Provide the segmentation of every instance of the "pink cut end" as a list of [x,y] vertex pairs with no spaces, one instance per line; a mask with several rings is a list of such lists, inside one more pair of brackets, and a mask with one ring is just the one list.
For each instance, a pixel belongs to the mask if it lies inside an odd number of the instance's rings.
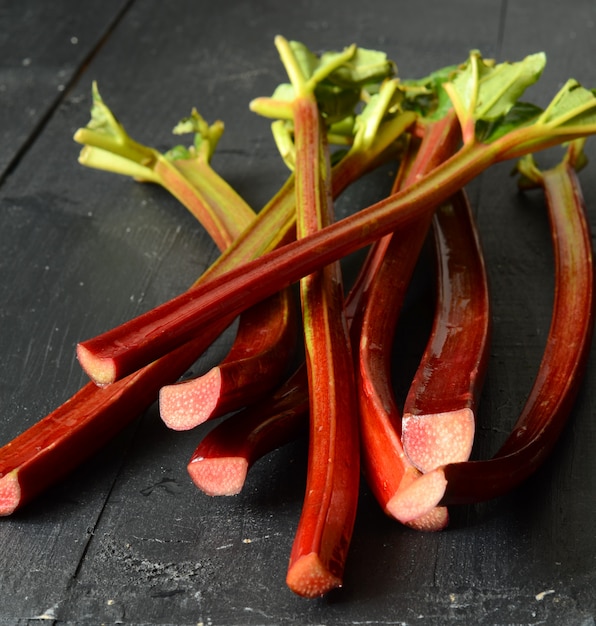
[[422,415],[404,414],[402,421],[402,440],[404,449],[411,462],[423,472],[429,472],[438,467],[451,463],[467,461],[471,453],[474,440],[475,428],[474,414],[468,407],[460,410]]
[[429,514],[440,502],[443,497],[447,483],[443,470],[439,468],[431,472],[422,475],[403,489],[399,489],[387,504],[387,511],[400,522],[406,524]]
[[76,350],[78,360],[82,368],[96,385],[101,386],[105,386],[115,382],[117,375],[116,368],[113,359],[107,358],[98,358],[90,351],[81,344],[78,344]]
[[407,526],[415,530],[426,532],[435,532],[443,530],[448,526],[449,520],[449,516],[447,507],[442,506],[440,507],[436,507],[427,513],[406,523]]
[[287,574],[286,582],[289,588],[296,594],[305,598],[315,598],[320,597],[335,588],[341,587],[342,581],[336,576],[330,573],[323,565],[317,553],[312,552],[297,559],[290,567]]
[[162,387],[159,396],[159,407],[161,419],[171,429],[180,431],[191,429],[201,424],[210,418],[217,407],[220,397],[222,381],[220,369],[215,367],[205,374],[197,378]]
[[17,472],[13,471],[0,478],[0,516],[6,516],[10,515],[18,508],[21,503],[21,489],[19,484]]
[[187,470],[194,484],[206,494],[210,496],[230,496],[239,494],[244,485],[248,470],[248,463],[246,459],[241,457],[220,457],[218,458],[199,458],[192,461],[187,465]]

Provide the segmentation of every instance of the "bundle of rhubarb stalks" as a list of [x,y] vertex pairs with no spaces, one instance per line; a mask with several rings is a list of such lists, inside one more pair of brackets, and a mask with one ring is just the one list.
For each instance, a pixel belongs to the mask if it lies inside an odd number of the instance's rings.
[[[525,90],[539,79],[547,59],[539,52],[516,62],[497,63],[472,50],[467,60],[413,81],[398,77],[396,64],[383,53],[353,46],[316,55],[303,44],[277,37],[274,42],[289,80],[250,104],[251,111],[271,119],[272,136],[289,173],[274,198],[255,212],[210,165],[224,126],[220,121],[209,125],[195,109],[173,131],[193,135],[193,143],[163,153],[134,141],[105,104],[94,83],[91,122],[75,134],[82,164],[162,185],[196,216],[222,253],[186,292],[122,325],[77,345],[77,358],[91,380],[67,402],[0,450],[0,514],[9,515],[78,465],[158,399],[161,418],[173,430],[188,430],[215,418],[221,418],[201,440],[187,467],[194,484],[210,496],[238,494],[253,463],[267,453],[307,433],[309,441],[305,497],[289,559],[287,586],[299,596],[318,597],[341,585],[354,524],[361,476],[386,514],[415,530],[436,531],[448,526],[448,506],[493,499],[515,488],[539,467],[555,444],[570,413],[586,367],[594,319],[592,247],[577,172],[585,163],[582,143],[596,131],[596,94],[570,78],[544,109],[522,99]],[[555,257],[555,289],[551,327],[535,382],[509,435],[492,458],[471,460],[478,403],[489,357],[491,309],[482,247],[464,187],[493,164],[514,159],[520,187],[543,190]],[[392,382],[391,350],[404,297],[426,240],[434,243],[436,293],[433,326],[406,398],[398,400]],[[388,162],[398,164],[390,195],[337,221],[333,215],[334,200],[353,182]],[[236,335],[229,352],[219,364],[198,377],[180,379],[217,338],[234,323]],[[341,259],[361,248],[363,262],[349,291],[343,287]],[[565,148],[560,164],[541,171],[532,154],[561,144]]]

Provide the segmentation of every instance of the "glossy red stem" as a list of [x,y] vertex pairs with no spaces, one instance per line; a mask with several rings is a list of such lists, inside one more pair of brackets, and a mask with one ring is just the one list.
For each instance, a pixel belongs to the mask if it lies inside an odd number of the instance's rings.
[[204,422],[237,410],[264,397],[279,384],[288,369],[297,344],[297,317],[292,295],[288,288],[246,310],[240,318],[236,337],[232,348],[223,360],[203,375],[162,387],[159,394],[159,406],[161,418],[168,427],[177,430],[188,430]]
[[490,342],[490,302],[487,276],[479,237],[466,194],[462,191],[452,197],[450,201],[437,209],[433,218],[433,226],[437,272],[437,303],[431,335],[404,404],[402,423],[402,439],[406,455],[424,473],[447,463],[468,460],[472,451],[475,428],[475,412],[487,370]]
[[[552,318],[545,349],[533,387],[512,432],[492,459],[448,464],[425,475],[414,485],[415,497],[421,500],[427,497],[429,505],[437,499],[446,504],[474,503],[495,498],[511,491],[536,471],[550,454],[569,418],[586,369],[593,331],[595,314],[593,253],[590,233],[580,186],[576,173],[567,161],[543,173],[541,180],[546,195],[555,257],[555,289]],[[442,490],[437,490],[430,483],[438,474],[446,481]]]
[[[357,422],[357,409],[349,334],[344,314],[343,287],[339,262],[334,262],[301,279],[300,286],[309,395],[309,448],[305,496],[291,552],[286,581],[291,590],[302,597],[317,597],[342,584],[345,564],[355,521],[359,491],[359,448]],[[324,128],[315,99],[307,96],[297,98],[294,104],[294,118],[296,158],[297,237],[303,237],[322,228],[332,221],[329,155],[327,151]]]
[[[401,415],[393,390],[391,354],[395,331],[403,301],[431,223],[432,213],[428,213],[406,227],[401,228],[379,242],[373,250],[375,257],[368,270],[369,281],[362,302],[361,322],[355,339],[358,343],[358,383],[360,402],[360,430],[362,442],[362,457],[365,476],[377,500],[385,512],[392,515],[390,504],[396,493],[418,477],[419,472],[406,457],[401,440]],[[396,184],[405,188],[434,169],[457,149],[460,139],[459,127],[455,115],[451,113],[443,119],[428,125],[419,148],[412,146],[412,155],[404,161],[404,166],[409,168],[405,177],[396,179]],[[434,523],[439,522],[438,530],[447,523],[446,511],[439,517],[435,511]],[[419,524],[429,527],[423,520],[418,520]],[[411,520],[420,517],[413,512]]]
[[196,486],[209,495],[234,495],[240,492],[244,485],[248,471],[256,461],[269,452],[308,434],[308,421],[309,399],[306,369],[301,367],[271,397],[235,413],[218,424],[203,438],[195,450],[187,466],[188,472]]

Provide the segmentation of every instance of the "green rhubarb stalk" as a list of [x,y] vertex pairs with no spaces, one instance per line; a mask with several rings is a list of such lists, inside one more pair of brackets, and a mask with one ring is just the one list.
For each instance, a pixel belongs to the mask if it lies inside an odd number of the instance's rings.
[[[175,132],[195,131],[195,145],[190,149],[179,147],[165,154],[133,140],[103,101],[96,83],[93,83],[91,119],[87,126],[78,130],[74,136],[75,141],[83,145],[79,158],[80,163],[88,167],[105,170],[132,177],[139,181],[156,183],[164,187],[195,215],[210,235],[220,250],[226,249],[253,220],[254,213],[242,198],[220,177],[215,174],[210,165],[210,159],[223,131],[223,123],[219,121],[209,126],[195,109],[190,117],[175,128]],[[184,163],[183,170],[177,167],[177,163]],[[192,179],[188,179],[191,171]]]
[[[173,129],[175,134],[193,133],[195,143],[189,148],[179,145],[164,155],[133,140],[106,105],[94,83],[92,115],[89,125],[75,134],[75,140],[85,143],[80,159],[82,164],[107,169],[124,175],[134,173],[139,178],[160,184],[182,202],[205,227],[222,251],[252,224],[256,214],[236,191],[211,168],[210,161],[223,130],[221,121],[209,126],[196,110]],[[170,417],[164,421],[176,429],[189,428],[205,420],[242,407],[249,401],[268,393],[281,379],[295,348],[295,309],[291,292],[286,289],[255,305],[241,315],[232,349],[220,363],[205,374],[168,387],[174,397],[168,405],[177,407],[175,423]],[[195,397],[203,398],[200,406],[196,407]],[[184,402],[180,402],[181,393],[185,393]]]

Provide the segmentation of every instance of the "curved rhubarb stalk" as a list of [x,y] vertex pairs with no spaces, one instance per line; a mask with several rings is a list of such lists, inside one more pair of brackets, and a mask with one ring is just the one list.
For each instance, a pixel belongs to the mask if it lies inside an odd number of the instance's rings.
[[555,258],[555,289],[552,318],[545,349],[535,381],[520,415],[509,436],[492,459],[448,464],[425,474],[413,484],[411,492],[404,493],[401,502],[396,502],[396,509],[405,511],[403,517],[408,518],[406,507],[414,501],[420,506],[433,506],[437,502],[448,504],[474,503],[498,497],[512,490],[536,471],[550,454],[569,418],[586,369],[595,320],[594,275],[592,243],[579,181],[573,167],[576,160],[577,146],[572,145],[565,160],[553,168],[541,173],[531,163],[524,166],[523,173],[543,187],[548,207]]
[[[362,457],[365,476],[378,502],[387,514],[392,514],[388,504],[397,492],[415,480],[420,473],[406,457],[401,440],[401,415],[394,397],[391,373],[391,349],[397,321],[410,280],[431,223],[432,216],[430,212],[417,221],[381,240],[373,250],[375,259],[367,270],[369,283],[366,288],[362,303],[361,323],[356,329],[359,348],[358,361],[358,384],[360,403],[360,430],[362,442]],[[397,175],[395,186],[405,188],[432,170],[456,150],[460,137],[456,115],[451,111],[439,121],[427,124],[420,146],[411,147],[402,164],[407,171],[406,176]],[[433,520],[416,520],[421,528],[439,530],[447,524],[447,510],[433,512]],[[411,521],[421,516],[413,514]]]
[[434,235],[437,264],[437,304],[430,338],[405,401],[402,422],[402,440],[407,456],[419,470],[426,472],[448,463],[468,460],[472,450],[475,428],[475,411],[487,369],[490,338],[490,308],[487,276],[478,235],[466,194],[462,191],[452,197],[450,202],[438,208],[433,218]]
[[267,453],[297,439],[308,432],[308,415],[309,405],[308,384],[305,367],[300,367],[270,398],[236,413],[216,425],[201,441],[195,450],[186,468],[195,485],[208,495],[237,495],[243,488],[248,471],[257,460]]

